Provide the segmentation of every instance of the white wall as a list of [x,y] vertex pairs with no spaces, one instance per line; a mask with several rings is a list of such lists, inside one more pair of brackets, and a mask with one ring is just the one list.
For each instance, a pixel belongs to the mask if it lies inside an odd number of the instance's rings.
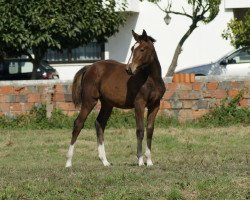
[[[170,64],[176,47],[180,39],[188,29],[188,28],[191,23],[187,17],[171,15],[172,19],[170,24],[167,26],[163,19],[165,15],[156,5],[145,1],[141,3],[137,0],[130,0],[130,8],[131,12],[126,24],[122,27],[118,33],[111,37],[105,45],[105,59],[113,59],[125,63],[128,61],[130,54],[130,48],[135,42],[132,37],[131,30],[136,30],[134,31],[141,34],[144,28],[147,32],[147,33],[156,39],[155,47],[163,70],[163,76],[165,75]],[[178,64],[178,68],[207,63],[216,60],[233,49],[234,48],[230,46],[229,41],[222,39],[221,35],[227,24],[233,16],[232,10],[228,9],[225,10],[225,0],[222,0],[219,13],[215,20],[208,24],[207,25],[201,24],[194,31],[184,44],[183,51],[179,57]],[[74,66],[65,65],[55,68],[59,71],[60,79],[65,80],[72,80],[75,74],[84,64],[79,65],[74,63]],[[182,11],[182,7],[187,8],[185,4],[186,0],[180,0],[176,1],[173,1],[173,9]],[[167,0],[163,0],[160,5],[164,8],[166,4]],[[131,8],[135,4],[136,9]],[[187,11],[191,9],[190,8],[185,10]]]
[[[191,22],[186,17],[171,15],[172,19],[170,24],[167,26],[163,19],[165,15],[157,6],[151,3],[145,1],[140,4],[140,11],[138,15],[134,14],[128,20],[126,25],[121,28],[120,32],[111,38],[106,46],[106,50],[109,51],[109,57],[122,62],[127,62],[130,52],[130,48],[134,43],[131,33],[131,29],[134,29],[137,33],[141,33],[144,28],[147,32],[147,33],[156,39],[155,47],[163,70],[163,75],[165,75],[170,64],[176,47],[180,39],[187,30]],[[230,11],[225,11],[223,0],[220,8],[220,12],[214,21],[206,25],[200,23],[199,26],[186,41],[183,47],[183,51],[179,58],[178,67],[182,68],[187,66],[201,64],[213,61],[222,56],[233,49],[227,40],[222,39],[221,35],[226,26],[227,22],[233,17],[233,13]],[[183,4],[187,0],[181,0],[173,2],[174,9],[182,9]],[[162,8],[167,4],[162,3]]]

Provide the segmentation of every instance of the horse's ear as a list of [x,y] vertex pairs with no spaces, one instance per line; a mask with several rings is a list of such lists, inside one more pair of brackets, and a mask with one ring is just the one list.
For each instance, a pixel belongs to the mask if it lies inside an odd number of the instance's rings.
[[139,35],[138,34],[133,31],[135,30],[132,30],[132,34],[134,38],[138,43],[139,41]]
[[147,37],[147,34],[145,30],[143,28],[142,36]]
[[147,41],[148,40],[148,36],[145,30],[143,28],[142,37],[144,41]]

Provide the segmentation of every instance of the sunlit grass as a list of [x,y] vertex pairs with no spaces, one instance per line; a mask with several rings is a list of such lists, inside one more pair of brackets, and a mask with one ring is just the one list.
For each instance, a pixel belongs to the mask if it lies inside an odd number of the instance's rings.
[[74,156],[72,169],[65,169],[66,155],[71,135],[71,130],[30,130],[24,131],[0,130],[0,199],[123,199],[231,199],[245,199],[250,198],[250,145],[250,127],[234,126],[233,127],[204,129],[194,128],[180,128],[156,129],[152,149],[152,154],[154,166],[150,168],[137,166],[135,130],[131,129],[108,129],[105,135],[106,152],[108,160],[112,163],[111,167],[103,167],[97,156],[95,130],[83,130],[78,139]]

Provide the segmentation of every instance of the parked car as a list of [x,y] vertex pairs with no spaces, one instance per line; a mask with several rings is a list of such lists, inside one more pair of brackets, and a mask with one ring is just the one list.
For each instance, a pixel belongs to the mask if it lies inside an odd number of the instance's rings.
[[226,55],[221,58],[215,62],[213,62],[209,64],[201,65],[190,67],[185,68],[180,70],[176,70],[175,74],[176,73],[194,73],[198,76],[220,75],[225,76],[249,76],[250,78],[250,47],[245,47],[233,51]]
[[[0,80],[30,80],[32,75],[33,67],[33,63],[28,59],[6,59],[0,62]],[[42,61],[40,65],[37,69],[35,79],[59,79],[59,75],[57,71],[51,66],[49,64],[47,61]]]

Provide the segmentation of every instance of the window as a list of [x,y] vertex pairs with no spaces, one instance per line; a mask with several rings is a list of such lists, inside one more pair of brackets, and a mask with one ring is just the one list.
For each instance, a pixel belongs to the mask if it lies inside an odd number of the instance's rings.
[[73,49],[66,49],[61,52],[57,51],[48,50],[45,56],[45,59],[51,63],[61,63],[87,62],[92,62],[97,61],[103,59],[104,44],[102,44],[95,42],[93,42],[86,45]]
[[9,74],[17,74],[18,72],[18,62],[10,62],[9,65]]
[[236,52],[230,56],[228,57],[229,63],[234,64],[246,63],[250,63],[250,48],[244,48]]
[[31,62],[21,62],[21,73],[31,73],[33,70],[33,63]]

